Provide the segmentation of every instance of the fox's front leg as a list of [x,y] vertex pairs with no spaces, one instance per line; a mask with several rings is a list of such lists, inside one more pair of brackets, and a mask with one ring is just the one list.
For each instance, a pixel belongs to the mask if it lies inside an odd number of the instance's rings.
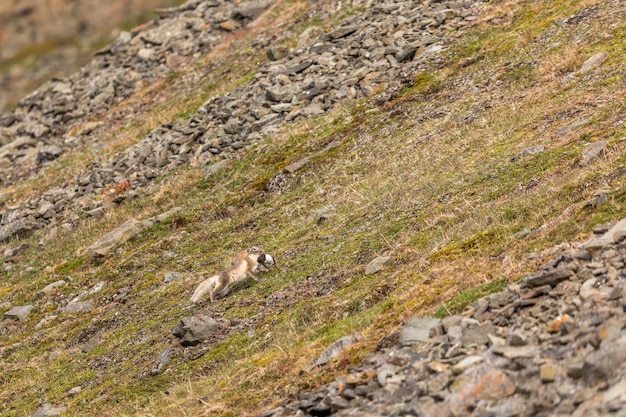
[[258,276],[252,271],[251,270],[247,272],[248,276],[249,276],[254,280],[258,282],[260,282],[260,280]]

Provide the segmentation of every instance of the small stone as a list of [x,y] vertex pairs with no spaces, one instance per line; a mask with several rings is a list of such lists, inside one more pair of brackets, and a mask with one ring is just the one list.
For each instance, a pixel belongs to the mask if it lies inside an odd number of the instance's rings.
[[573,362],[575,363],[570,363],[566,368],[566,372],[568,376],[575,379],[579,379],[582,377],[583,373],[583,363],[581,362]]
[[432,337],[438,334],[441,327],[441,319],[421,317],[411,317],[401,331],[400,341],[401,345],[406,346],[421,342],[427,342]]
[[229,32],[233,32],[239,28],[239,24],[236,22],[232,20],[228,20],[222,22],[218,24],[218,27]]
[[469,384],[462,388],[450,401],[450,405],[453,415],[461,415],[461,411],[481,400],[500,400],[508,397],[514,394],[516,390],[515,384],[502,371],[496,370],[491,370],[480,378],[473,384]]
[[53,290],[59,287],[63,286],[67,284],[67,282],[63,280],[59,280],[49,284],[41,290],[39,292],[35,293],[35,298],[41,298],[46,295],[48,295],[53,292]]
[[389,256],[378,256],[368,264],[365,269],[365,275],[370,275],[378,272],[385,268],[391,261],[393,259]]
[[571,319],[572,318],[567,315],[563,315],[559,316],[553,320],[547,325],[546,330],[549,333],[555,333],[560,332],[562,325],[567,322],[571,320]]
[[588,299],[600,293],[593,287],[596,283],[596,278],[591,278],[587,280],[586,280],[581,287],[579,293],[580,297],[584,300]]
[[563,370],[560,366],[553,364],[545,364],[540,367],[540,377],[541,381],[545,383],[550,382],[554,382],[557,376],[564,374]]
[[582,154],[582,158],[580,164],[584,166],[589,164],[594,161],[604,156],[606,153],[608,142],[603,140],[589,144],[583,151]]
[[91,245],[88,249],[89,254],[93,257],[104,256],[108,255],[112,249],[126,241],[137,234],[147,226],[144,223],[135,219],[130,219],[119,227],[103,236]]
[[456,374],[459,374],[470,368],[483,362],[484,360],[483,356],[479,356],[473,355],[475,356],[468,356],[463,359],[452,367],[452,371]]
[[100,340],[101,332],[98,332],[91,337],[90,337],[81,350],[82,353],[87,353],[97,346]]
[[154,52],[153,49],[146,48],[142,48],[138,51],[137,55],[140,59],[145,60],[150,60]]
[[67,410],[67,407],[59,406],[55,407],[49,404],[44,404],[39,407],[31,417],[56,417],[58,416]]
[[577,72],[580,73],[584,73],[588,71],[601,65],[602,63],[609,55],[605,52],[601,52],[594,55],[585,61]]
[[479,325],[475,325],[468,327],[463,330],[463,335],[461,338],[461,342],[464,347],[467,347],[473,345],[486,345],[490,342],[489,335],[495,335],[495,328],[493,324],[489,322],[484,323]]
[[513,333],[509,335],[508,335],[506,339],[506,344],[510,346],[522,346],[526,345],[526,338],[521,334],[517,333]]
[[331,361],[334,358],[340,355],[347,347],[351,345],[358,340],[358,336],[346,336],[339,339],[332,345],[327,349],[314,361],[308,365],[308,368],[311,369],[315,367],[324,365]]
[[372,375],[367,373],[368,372],[357,372],[355,373],[351,373],[346,376],[346,383],[348,384],[357,386],[369,383],[371,380]]
[[92,311],[93,307],[93,303],[90,299],[86,301],[82,301],[72,302],[65,306],[62,310],[62,312],[69,313],[81,313],[88,312]]
[[615,401],[620,401],[626,404],[626,379],[623,379],[608,390],[604,392],[603,397],[603,402],[606,404],[611,403]]
[[433,361],[428,364],[429,369],[434,372],[439,373],[447,371],[449,367],[449,365],[439,362]]
[[181,274],[177,272],[167,272],[169,273],[165,273],[164,276],[163,282],[168,283],[172,282],[176,280],[180,277]]
[[582,373],[583,379],[588,383],[595,383],[605,381],[613,375],[617,364],[623,364],[626,360],[626,336],[622,336],[621,338],[612,340],[607,343],[603,342],[598,350],[592,352],[585,357]]
[[564,269],[560,269],[552,271],[543,271],[533,274],[525,275],[520,284],[523,287],[538,287],[546,285],[550,285],[553,287],[560,282],[569,278],[572,274],[570,270]]
[[572,252],[572,256],[576,259],[582,260],[585,261],[589,261],[592,259],[592,255],[590,251],[584,248],[577,248],[579,249],[574,249]]
[[288,48],[286,46],[282,45],[273,45],[267,49],[266,52],[267,57],[270,61],[274,61],[279,60],[285,57],[286,57],[289,52]]
[[[615,234],[622,231],[626,231],[626,219],[623,219],[614,225],[607,231],[599,237],[591,239],[590,241],[586,243],[587,248],[592,251],[597,250],[605,246],[614,242],[614,238]],[[606,227],[610,227],[607,224]]]
[[530,345],[526,346],[503,346],[497,345],[492,348],[493,353],[504,356],[509,359],[526,358],[531,358],[535,356],[539,353],[539,347]]
[[3,314],[4,319],[18,319],[21,321],[26,321],[30,313],[35,307],[31,305],[27,305],[25,306],[17,306],[12,308],[8,311]]
[[613,241],[616,243],[620,243],[626,240],[626,230],[620,230],[616,232],[615,232],[613,236]]
[[198,345],[212,335],[221,330],[223,326],[215,320],[207,316],[203,316],[197,317],[193,316],[182,319],[177,325],[172,328],[172,334],[181,339],[180,344],[185,347]]
[[150,371],[150,375],[157,375],[162,372],[163,368],[165,367],[169,360],[170,350],[170,348],[167,348],[162,351],[159,354],[155,362],[156,362],[154,366],[152,367]]
[[82,387],[81,386],[78,386],[74,387],[68,391],[68,396],[71,397],[75,396],[76,395],[82,391]]

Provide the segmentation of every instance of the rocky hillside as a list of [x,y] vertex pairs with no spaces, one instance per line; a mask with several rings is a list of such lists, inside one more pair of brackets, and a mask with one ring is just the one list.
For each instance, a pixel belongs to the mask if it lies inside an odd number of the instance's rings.
[[180,3],[180,1],[165,0],[97,1],[78,1],[58,0],[52,1],[20,0],[5,0],[0,5],[0,99],[0,111],[4,111],[10,107],[24,95],[51,78],[62,78],[75,71],[87,61],[98,46],[110,42],[112,34],[119,31],[118,26],[133,26],[142,21],[154,17],[153,9],[159,7],[168,7]]
[[[606,233],[608,222],[624,217],[624,158],[623,59],[626,11],[618,0],[575,0],[560,2],[506,1],[489,4],[463,0],[318,2],[249,0],[240,2],[193,0],[178,7],[158,9],[158,18],[121,34],[77,73],[45,83],[0,117],[0,241],[5,245],[0,284],[0,371],[2,415],[332,415],[602,415],[624,411],[623,366],[624,338],[623,223],[600,240],[585,244],[591,232]],[[231,264],[234,255],[250,245],[262,246],[278,263],[261,274],[262,281],[240,285],[224,298],[192,305],[188,299],[199,282]]]

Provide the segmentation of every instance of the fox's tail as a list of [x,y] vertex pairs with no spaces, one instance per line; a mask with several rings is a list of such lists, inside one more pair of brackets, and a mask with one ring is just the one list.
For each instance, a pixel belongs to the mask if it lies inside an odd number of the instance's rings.
[[205,280],[201,283],[199,285],[190,299],[191,303],[196,303],[207,293],[217,286],[218,276],[219,275],[215,275]]

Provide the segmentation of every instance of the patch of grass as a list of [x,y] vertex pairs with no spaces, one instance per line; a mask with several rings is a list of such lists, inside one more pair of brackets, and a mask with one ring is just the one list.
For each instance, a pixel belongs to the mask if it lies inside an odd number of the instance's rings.
[[502,277],[471,289],[461,291],[459,294],[448,301],[443,303],[431,316],[435,318],[443,318],[452,315],[459,314],[465,310],[465,308],[477,300],[488,295],[502,291],[506,288],[507,283],[503,276]]

